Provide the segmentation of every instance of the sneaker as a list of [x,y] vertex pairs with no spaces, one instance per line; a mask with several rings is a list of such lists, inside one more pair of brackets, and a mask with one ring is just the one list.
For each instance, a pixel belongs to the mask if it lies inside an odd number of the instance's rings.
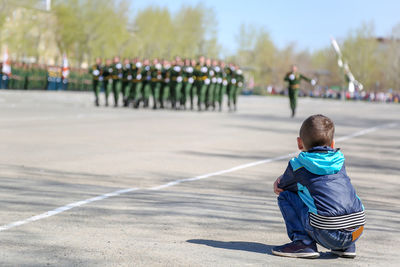
[[305,245],[302,241],[298,240],[284,245],[275,247],[271,250],[274,255],[280,256],[298,258],[318,258],[320,255],[317,249],[316,243],[314,242],[309,245]]
[[356,247],[354,242],[351,246],[345,249],[341,250],[331,250],[331,254],[332,253],[339,256],[339,257],[348,258],[355,258],[356,256]]

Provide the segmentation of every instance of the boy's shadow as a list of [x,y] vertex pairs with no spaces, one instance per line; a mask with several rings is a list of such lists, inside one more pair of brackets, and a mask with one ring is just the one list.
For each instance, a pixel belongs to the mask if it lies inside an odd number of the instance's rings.
[[[272,249],[275,245],[269,245],[255,242],[233,241],[226,241],[228,242],[221,241],[202,239],[191,239],[186,241],[189,243],[199,244],[217,248],[227,249],[234,250],[238,250],[258,253],[272,255]],[[320,252],[320,256],[319,259],[335,259],[339,257],[329,252]]]
[[272,248],[275,246],[258,243],[254,242],[232,241],[227,241],[229,242],[211,240],[201,239],[191,239],[186,242],[191,243],[205,245],[213,247],[234,250],[239,250],[258,253],[267,254],[272,255]]

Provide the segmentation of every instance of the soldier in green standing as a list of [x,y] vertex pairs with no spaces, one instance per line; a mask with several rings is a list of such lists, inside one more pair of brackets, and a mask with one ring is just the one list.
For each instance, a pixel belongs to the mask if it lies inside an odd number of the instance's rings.
[[291,68],[290,72],[287,73],[284,78],[284,81],[288,82],[288,96],[289,96],[291,112],[292,112],[291,116],[294,117],[296,112],[297,102],[298,93],[300,86],[300,84],[301,80],[305,80],[313,85],[315,85],[315,81],[297,72],[297,70],[298,70],[296,65],[292,65]]
[[92,84],[93,90],[95,97],[95,105],[98,106],[99,106],[99,94],[102,82],[103,77],[102,76],[103,68],[101,64],[102,61],[101,58],[96,58],[95,64],[93,65],[89,71],[92,76]]
[[23,79],[24,80],[23,83],[23,89],[26,90],[29,88],[29,78],[30,72],[29,65],[28,63],[24,63],[23,66],[23,71],[24,69],[23,76],[24,76]]

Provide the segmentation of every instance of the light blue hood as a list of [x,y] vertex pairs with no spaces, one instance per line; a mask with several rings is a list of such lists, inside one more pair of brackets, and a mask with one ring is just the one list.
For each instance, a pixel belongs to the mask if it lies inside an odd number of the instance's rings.
[[290,163],[294,171],[302,167],[306,168],[310,172],[319,175],[327,175],[334,174],[338,173],[341,169],[343,165],[345,160],[344,156],[342,152],[338,150],[328,150],[323,153],[315,152],[301,152],[298,157],[290,159]]

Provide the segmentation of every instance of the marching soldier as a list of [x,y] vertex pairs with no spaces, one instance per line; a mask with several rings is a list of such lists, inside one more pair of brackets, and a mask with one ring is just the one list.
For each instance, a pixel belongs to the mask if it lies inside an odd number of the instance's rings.
[[153,59],[153,63],[151,67],[151,83],[150,81],[151,90],[153,98],[153,109],[157,109],[157,93],[158,95],[160,90],[162,79],[162,66],[158,61],[158,59]]
[[208,83],[205,90],[205,99],[206,111],[211,106],[214,100],[214,86],[217,80],[215,76],[214,68],[212,67],[212,63],[211,59],[207,58],[206,61],[206,65],[208,69]]
[[213,67],[215,74],[216,81],[214,84],[214,92],[212,105],[214,110],[215,110],[216,106],[216,103],[218,103],[218,110],[220,111],[222,110],[223,88],[223,84],[222,86],[223,80],[223,69],[217,60],[214,60],[213,63]]
[[[191,76],[188,80],[191,85],[190,86],[189,94],[190,96],[190,102],[191,110],[193,110],[194,104],[194,95],[196,94],[194,84],[196,80],[196,76],[195,71],[196,64],[197,64],[195,59],[192,59],[190,63],[191,69],[192,67],[192,72]],[[193,79],[190,79],[191,78]]]
[[135,108],[139,107],[141,101],[143,101],[144,107],[145,108],[147,108],[149,103],[148,94],[149,89],[147,88],[150,86],[151,78],[151,69],[150,62],[148,59],[144,59],[143,63],[143,67],[141,69],[141,88],[139,89],[140,93],[140,98],[138,98],[135,104]]
[[142,77],[141,72],[142,64],[137,57],[132,62],[131,67],[132,67],[131,71],[132,75],[132,85],[129,97],[127,98],[129,99],[128,102],[133,102],[133,107],[136,108],[136,104],[138,92],[141,90],[142,82]]
[[284,81],[288,82],[288,93],[290,102],[290,106],[292,113],[292,117],[296,116],[295,115],[297,104],[298,90],[299,92],[300,84],[301,80],[305,80],[313,85],[315,85],[315,81],[297,72],[297,68],[296,64],[291,66],[291,71],[286,74],[284,78]]
[[233,97],[234,111],[237,111],[237,100],[238,96],[242,89],[244,85],[244,77],[243,72],[239,67],[238,65],[235,65],[235,73],[236,85],[234,88]]
[[162,77],[162,81],[160,89],[159,99],[160,103],[160,108],[163,109],[164,107],[164,94],[168,92],[169,90],[170,81],[171,67],[170,63],[166,60],[163,60],[162,65],[162,71],[161,73]]
[[96,58],[96,62],[92,67],[90,70],[90,72],[92,76],[92,82],[93,90],[95,97],[95,105],[98,106],[99,106],[99,94],[102,82],[103,82],[103,78],[102,74],[103,72],[103,68],[101,64],[101,60],[100,58]]
[[206,89],[208,86],[210,82],[209,77],[208,79],[209,72],[208,68],[205,64],[205,57],[200,55],[198,63],[196,64],[194,72],[196,77],[196,81],[194,82],[194,86],[196,89],[198,101],[198,110],[201,111],[202,109],[202,105],[205,101],[205,96]]
[[183,75],[183,82],[182,86],[181,103],[180,103],[183,108],[186,109],[186,104],[188,92],[190,94],[191,108],[192,110],[193,108],[193,93],[192,89],[194,81],[195,76],[194,75],[194,69],[192,63],[193,62],[189,59],[185,59],[184,63],[183,72],[182,77]]
[[231,103],[233,99],[233,95],[235,91],[236,83],[236,78],[234,65],[231,62],[229,65],[225,67],[226,78],[228,83],[227,84],[226,91],[228,98],[228,106],[230,112],[231,110]]
[[112,61],[111,59],[107,59],[105,64],[103,67],[103,73],[102,71],[103,78],[105,98],[106,106],[108,106],[109,105],[108,100],[111,89],[111,88],[113,85],[113,68]]
[[122,79],[123,74],[122,73],[122,65],[120,62],[120,61],[119,57],[114,57],[112,69],[112,79],[111,79],[113,95],[114,97],[114,106],[117,107],[118,105],[119,95],[120,87],[120,83]]
[[177,107],[177,100],[179,99],[179,95],[178,94],[181,88],[183,79],[182,76],[182,63],[180,58],[176,56],[176,58],[172,63],[172,65],[170,73],[171,80],[170,81],[170,97],[172,108],[172,109],[176,109]]
[[133,76],[132,75],[132,68],[129,59],[124,59],[124,63],[122,69],[122,84],[121,89],[123,98],[123,102],[125,107],[128,107],[129,103],[129,99],[132,83]]

